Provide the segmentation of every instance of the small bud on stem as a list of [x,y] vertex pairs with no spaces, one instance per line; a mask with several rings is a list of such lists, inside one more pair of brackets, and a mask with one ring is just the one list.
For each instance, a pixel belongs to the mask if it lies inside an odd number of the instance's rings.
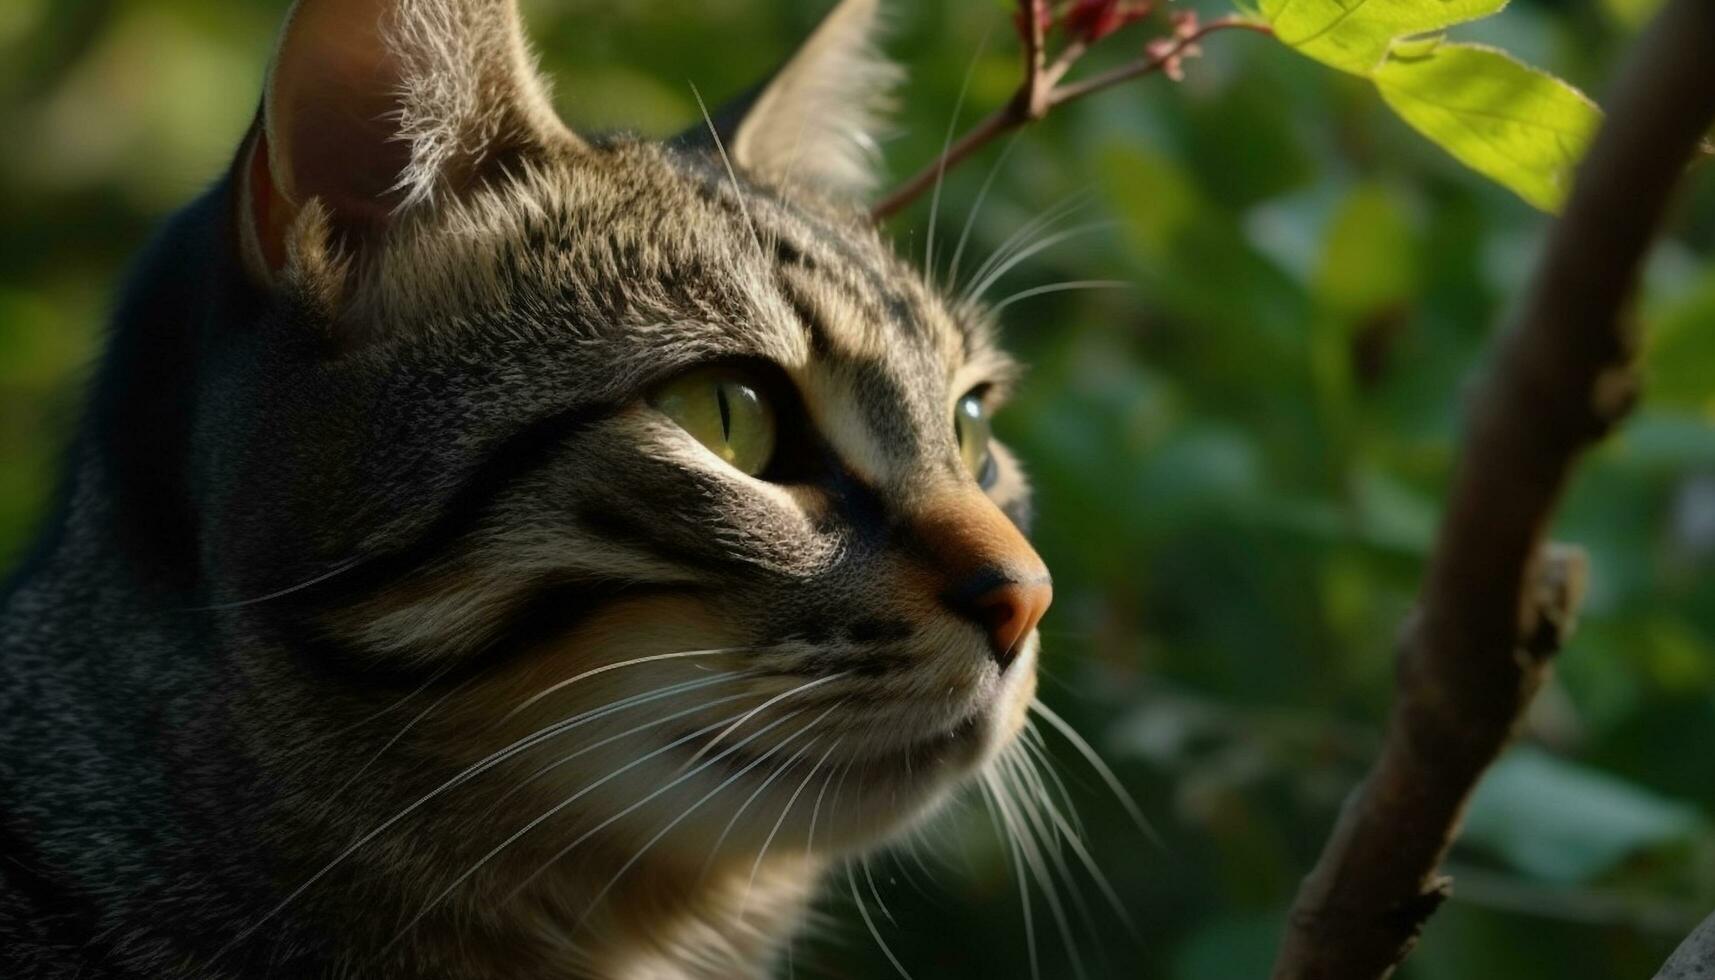
[[[898,212],[931,188],[942,176],[1000,135],[1044,117],[1053,108],[1135,78],[1159,72],[1176,82],[1184,78],[1183,60],[1201,54],[1198,42],[1211,33],[1234,28],[1272,35],[1269,25],[1240,17],[1224,17],[1200,24],[1194,12],[1176,12],[1169,17],[1169,33],[1147,42],[1140,58],[1076,83],[1060,83],[1089,49],[1129,25],[1148,18],[1156,9],[1154,0],[1075,0],[1065,5],[1057,22],[1047,0],[1019,0],[1013,20],[1021,40],[1025,66],[1024,77],[1012,98],[949,145],[946,151],[872,205],[871,214],[878,222]],[[1052,61],[1047,60],[1048,43],[1056,33],[1065,37]]]

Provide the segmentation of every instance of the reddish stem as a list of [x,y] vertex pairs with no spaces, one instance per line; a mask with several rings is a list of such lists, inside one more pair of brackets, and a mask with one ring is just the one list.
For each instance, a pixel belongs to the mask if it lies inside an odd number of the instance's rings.
[[1237,29],[1272,35],[1269,25],[1233,16],[1213,20],[1174,40],[1171,46],[1080,82],[1064,85],[1058,84],[1089,48],[1081,39],[1070,42],[1051,63],[1046,64],[1040,29],[1033,15],[1033,0],[1021,0],[1025,23],[1032,26],[1025,33],[1025,75],[1014,97],[959,137],[940,155],[874,203],[870,215],[878,221],[894,215],[930,189],[946,173],[1002,134],[1044,117],[1051,109],[1136,78],[1158,73],[1186,53],[1202,38],[1219,31]]

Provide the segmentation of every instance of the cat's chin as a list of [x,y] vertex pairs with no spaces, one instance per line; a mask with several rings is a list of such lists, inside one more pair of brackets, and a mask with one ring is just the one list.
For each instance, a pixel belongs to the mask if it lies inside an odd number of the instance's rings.
[[[821,859],[865,851],[884,844],[931,816],[1011,744],[1023,727],[1035,688],[1036,637],[1032,634],[1009,671],[997,676],[993,672],[935,716],[892,713],[879,717],[826,715],[829,729],[821,744],[732,737],[716,752],[696,728],[669,729],[628,751],[639,761],[621,778],[603,777],[602,804],[593,815],[573,809],[620,849],[649,858],[645,863],[692,869],[700,879],[709,868],[730,863],[747,874],[767,856],[782,860]],[[561,770],[558,799],[581,797],[589,785],[589,773]],[[625,802],[624,820],[599,817],[612,800]],[[552,792],[541,801],[543,808],[556,805]],[[565,831],[573,840],[590,828]]]
[[915,783],[956,782],[976,772],[1001,752],[1016,737],[1024,725],[1035,688],[1035,639],[1032,635],[1016,669],[1001,679],[992,692],[953,720],[920,734],[906,735],[906,741],[863,755],[858,764],[871,780],[899,788]]
[[1029,636],[1014,668],[1001,678],[991,694],[954,721],[857,756],[848,775],[857,790],[842,820],[851,845],[868,846],[883,842],[931,815],[965,783],[976,776],[1010,745],[1025,725],[1036,688],[1035,671],[1038,637]]

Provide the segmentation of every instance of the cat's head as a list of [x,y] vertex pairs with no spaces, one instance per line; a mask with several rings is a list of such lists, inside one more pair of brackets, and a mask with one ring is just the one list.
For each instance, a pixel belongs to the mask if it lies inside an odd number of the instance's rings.
[[1016,735],[1034,689],[1038,621],[1050,600],[1049,574],[1024,537],[1029,494],[1018,464],[988,431],[1014,373],[981,309],[946,298],[889,250],[856,202],[868,175],[872,111],[895,73],[869,54],[874,0],[846,0],[753,99],[668,143],[574,136],[552,112],[526,56],[512,0],[299,0],[275,58],[261,115],[233,170],[232,235],[256,298],[256,323],[223,340],[199,413],[205,552],[227,631],[289,654],[266,678],[381,708],[423,685],[436,706],[411,732],[413,766],[438,757],[449,773],[536,734],[502,764],[534,803],[580,797],[567,811],[640,837],[689,813],[662,849],[805,844],[815,798],[817,845],[870,843],[927,809]]

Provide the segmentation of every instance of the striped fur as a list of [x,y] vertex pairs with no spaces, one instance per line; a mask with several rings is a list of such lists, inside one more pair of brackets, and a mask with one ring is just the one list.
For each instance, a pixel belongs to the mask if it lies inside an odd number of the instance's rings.
[[[256,152],[273,131],[262,119],[228,178],[174,220],[136,269],[70,462],[60,512],[0,603],[0,971],[7,977],[738,977],[766,975],[830,860],[874,847],[921,819],[1010,742],[1034,688],[1035,635],[1012,666],[995,666],[985,629],[948,607],[971,559],[929,543],[924,521],[974,528],[960,539],[1020,550],[1029,492],[1015,460],[997,449],[998,476],[984,492],[961,465],[952,408],[973,389],[998,409],[1014,372],[982,310],[944,300],[900,260],[838,189],[850,161],[786,167],[779,131],[823,103],[860,43],[824,34],[778,82],[758,104],[780,118],[737,115],[744,146],[733,170],[714,144],[544,138],[510,145],[500,167],[477,152],[456,183],[422,171],[477,145],[419,113],[398,120],[414,143],[408,193],[377,230],[356,234],[337,197],[263,199],[253,183],[292,164]],[[655,384],[707,363],[745,364],[775,401],[784,469],[766,481],[729,468],[645,401]],[[458,94],[458,118],[490,117],[467,99],[493,90],[538,99],[535,80],[496,84],[426,79]],[[513,16],[509,2],[403,4],[471,21]],[[868,25],[871,3],[852,0],[833,25]],[[528,71],[519,49],[496,43],[507,71]]]

